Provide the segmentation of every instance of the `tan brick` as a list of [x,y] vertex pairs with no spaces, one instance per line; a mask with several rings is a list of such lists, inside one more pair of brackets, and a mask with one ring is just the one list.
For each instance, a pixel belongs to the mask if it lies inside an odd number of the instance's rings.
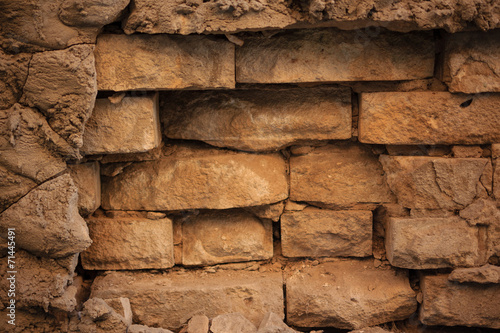
[[68,165],[69,170],[74,182],[78,189],[78,206],[80,214],[84,216],[91,214],[100,207],[101,203],[100,167],[98,162],[89,162],[75,165]]

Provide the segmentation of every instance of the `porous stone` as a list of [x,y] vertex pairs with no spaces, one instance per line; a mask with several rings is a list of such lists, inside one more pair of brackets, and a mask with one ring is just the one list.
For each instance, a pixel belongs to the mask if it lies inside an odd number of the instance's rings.
[[197,148],[193,146],[173,146],[166,152],[164,157],[156,161],[148,161],[133,164],[127,167],[117,176],[103,180],[102,206],[106,209],[127,210],[163,210],[208,209],[221,209],[269,204],[287,199],[288,189],[285,161],[279,154],[259,155],[203,148]]
[[147,89],[171,89],[194,88],[200,89],[217,88],[234,88],[234,45],[224,40],[213,39],[203,36],[191,36],[185,37],[162,35],[131,35],[133,36],[104,34],[97,39],[95,54],[96,60],[97,83],[99,90],[112,90],[117,91]]
[[207,316],[203,315],[195,315],[189,320],[188,325],[186,330],[187,332],[185,333],[208,333],[209,331],[209,319]]
[[245,40],[245,44],[241,47],[236,49],[236,81],[242,83],[284,83],[307,82],[356,81],[385,81],[420,79],[433,76],[434,66],[434,44],[432,35],[428,33],[412,33],[402,34],[390,32],[382,32],[367,40],[361,40],[355,31],[343,31],[331,29],[320,29],[318,30],[299,30],[278,35],[269,38],[263,37],[250,37]]
[[498,296],[500,292],[500,284],[492,284],[488,285],[478,284],[461,284],[448,281],[447,274],[432,276],[423,276],[421,279],[421,287],[423,294],[423,302],[420,308],[420,321],[426,325],[464,326],[475,327],[483,327],[500,328],[500,299]]
[[319,257],[323,256],[336,257],[346,257],[350,256],[357,257],[362,257],[371,255],[372,251],[372,215],[371,211],[358,211],[354,210],[344,211],[335,211],[313,208],[307,208],[298,212],[288,212],[282,215],[281,220],[281,242],[283,255],[287,257]]
[[497,111],[497,106],[500,102],[500,94],[463,95],[446,92],[388,92],[366,93],[361,94],[360,103],[359,128],[359,140],[364,143],[377,144],[407,144],[411,145],[420,144],[464,144],[468,145],[492,143],[500,140],[500,116]]
[[90,236],[93,242],[91,246],[81,254],[83,268],[89,270],[154,269],[170,268],[174,266],[173,249],[173,236],[172,221],[166,218],[155,220],[136,218],[88,218],[87,222]]
[[220,315],[212,319],[212,323],[210,329],[211,333],[229,333],[233,332],[246,333],[256,333],[257,329],[255,325],[247,319],[240,313],[229,313]]
[[161,141],[161,135],[158,108],[158,94],[141,97],[125,97],[118,103],[112,103],[108,98],[97,99],[95,105],[93,112],[85,127],[85,132],[83,138],[82,152],[88,155],[95,154],[136,153],[146,152],[158,147]]
[[82,2],[78,0],[65,0],[61,2],[58,14],[59,19],[67,26],[86,27],[91,27],[95,26],[100,27],[115,21],[119,19],[123,11],[127,6],[131,0],[93,0]]
[[18,102],[22,94],[23,86],[26,81],[28,73],[28,65],[32,56],[31,54],[23,53],[11,55],[6,53],[2,50],[0,50],[0,110],[8,109]]
[[216,211],[199,214],[184,221],[182,225],[182,264],[187,265],[210,265],[220,263],[259,260],[270,259],[273,255],[272,221],[261,221],[252,214],[244,211],[235,210]]
[[[106,332],[113,333],[117,333],[128,332],[128,329],[131,324],[131,318],[126,318],[113,309],[106,301],[100,298],[95,297],[89,299],[83,304],[83,308],[77,318],[73,317],[69,324],[69,332],[93,332],[102,333]],[[123,304],[123,297],[119,301],[121,307]],[[131,306],[127,304],[129,308]]]
[[478,228],[469,226],[466,221],[458,217],[448,217],[446,218],[389,218],[386,228],[386,243],[387,258],[393,266],[412,269],[431,269],[449,267],[474,266],[482,263],[479,240]]
[[165,94],[162,109],[162,120],[166,137],[175,139],[200,140],[215,146],[232,148],[240,150],[255,151],[277,150],[302,141],[349,139],[351,135],[351,94],[349,88],[313,88],[309,89],[280,89],[242,90],[223,92],[176,92]]
[[266,205],[250,207],[246,207],[245,209],[261,219],[268,219],[274,222],[278,222],[284,210],[285,206],[285,202],[284,201],[274,204]]
[[339,207],[350,207],[357,203],[372,203],[393,202],[394,198],[385,181],[382,167],[370,149],[362,145],[350,144],[336,144],[318,148],[307,154],[300,156],[291,156],[290,161],[290,199],[296,201],[318,202],[335,205]]
[[407,272],[391,269],[375,269],[371,260],[348,260],[350,261],[326,262],[316,266],[296,269],[286,281],[287,320],[289,324],[301,327],[333,327],[345,329],[357,329],[386,322],[406,319],[417,309],[417,303],[414,291],[410,288]]
[[71,176],[78,189],[78,204],[79,212],[83,217],[91,214],[101,206],[101,194],[100,171],[99,162],[88,162],[83,164],[68,165]]
[[257,333],[298,333],[286,325],[281,317],[275,313],[269,312],[264,317],[258,328]]
[[460,268],[453,270],[451,274],[448,276],[448,280],[453,282],[464,283],[496,284],[500,284],[500,267],[487,264],[487,265],[479,267],[469,268]]
[[479,146],[453,146],[452,149],[453,157],[460,158],[478,158],[482,157],[483,149]]
[[491,184],[491,180],[481,176],[489,164],[489,159],[475,158],[448,158],[419,156],[415,157],[409,156],[393,156],[381,155],[380,160],[386,173],[387,183],[398,199],[398,203],[407,208],[438,209],[450,210],[466,208],[480,194],[484,184]]
[[100,297],[104,299],[114,299],[118,297],[129,297],[134,314],[134,320],[149,326],[163,327],[171,330],[176,331],[196,314],[203,313],[211,318],[221,314],[236,312],[242,312],[255,325],[259,324],[266,312],[274,312],[283,317],[283,302],[282,277],[281,272],[271,272],[261,273],[253,271],[218,271],[214,273],[205,273],[198,271],[172,272],[160,274],[124,272],[113,272],[106,275],[97,277],[92,286],[91,297]]

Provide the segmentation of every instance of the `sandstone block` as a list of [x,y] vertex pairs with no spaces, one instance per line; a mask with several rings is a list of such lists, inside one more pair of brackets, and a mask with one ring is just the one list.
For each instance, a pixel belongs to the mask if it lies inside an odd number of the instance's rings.
[[370,256],[372,252],[372,215],[371,211],[358,211],[354,210],[344,211],[334,211],[312,208],[307,208],[302,211],[296,212],[288,212],[282,215],[281,220],[281,229],[282,251],[284,256],[289,257],[317,257],[326,256],[333,257],[337,256],[344,257],[350,256],[359,257]]
[[83,140],[82,152],[86,154],[140,153],[149,151],[159,146],[161,138],[160,126],[158,112],[158,94],[142,97],[125,97],[119,102],[115,104],[106,98],[97,99],[93,113],[86,125]]
[[186,333],[208,333],[209,331],[209,325],[210,327],[209,319],[207,316],[203,315],[195,315],[189,320],[187,328]]
[[390,269],[386,270],[373,268],[372,260],[351,260],[349,261],[327,262],[295,271],[286,281],[287,315],[287,323],[301,327],[333,327],[345,329],[356,329],[391,321],[405,319],[416,310],[417,304],[414,291],[411,289],[406,272]]
[[245,261],[269,259],[273,257],[273,234],[271,221],[261,221],[252,214],[244,211],[232,210],[228,211],[216,211],[199,214],[184,221],[182,225],[182,265],[210,265],[220,263]]
[[257,333],[298,333],[289,327],[284,323],[282,318],[278,315],[274,313],[270,312],[265,315],[263,319],[258,328]]
[[171,331],[166,329],[160,328],[153,328],[146,326],[142,325],[138,325],[134,324],[134,325],[129,326],[127,330],[127,333],[174,333]]
[[480,158],[455,158],[396,156],[381,155],[380,159],[387,176],[387,183],[398,199],[398,203],[407,208],[438,209],[452,210],[461,209],[472,203],[475,198],[480,194],[482,188],[491,184],[491,179],[482,176],[484,171],[489,165],[489,160]]
[[90,270],[155,269],[168,268],[174,266],[173,249],[173,236],[172,221],[166,218],[155,220],[136,218],[118,218],[114,219],[104,218],[87,218],[90,236],[93,242],[91,246],[81,254],[83,268]]
[[361,145],[338,145],[323,146],[307,154],[300,156],[291,156],[290,161],[290,199],[296,201],[319,202],[336,205],[340,207],[348,207],[358,203],[371,203],[392,202],[394,198],[385,182],[383,170],[375,155],[367,148]]
[[285,206],[285,202],[283,201],[275,204],[265,205],[250,207],[246,207],[245,210],[252,213],[260,219],[268,219],[274,222],[278,222],[284,210]]
[[262,37],[247,38],[244,45],[236,50],[236,81],[243,83],[279,83],[345,81],[386,81],[420,79],[432,76],[434,67],[434,44],[432,35],[420,32],[404,34],[389,32],[383,32],[368,40],[361,40],[355,31],[344,31],[329,29],[300,30],[274,36],[270,38]]
[[477,228],[469,226],[466,221],[456,217],[446,218],[389,218],[386,228],[386,244],[387,258],[393,266],[412,269],[430,269],[463,266],[473,266],[481,264],[481,256],[479,244],[479,233]]
[[467,268],[460,268],[456,269],[448,276],[448,280],[453,282],[464,283],[496,284],[500,284],[500,267],[487,264],[487,265],[481,267]]
[[500,284],[494,284],[485,285],[477,284],[462,284],[450,282],[446,275],[428,276],[421,277],[421,287],[423,294],[423,302],[420,308],[420,321],[427,325],[463,326],[482,327],[500,328],[500,299],[498,296],[500,292]]
[[79,26],[83,27],[96,26],[102,26],[113,22],[120,18],[123,11],[128,5],[130,1],[129,0],[107,1],[90,1],[83,3],[77,0],[65,0],[61,3],[58,15],[59,19],[67,26]]
[[234,45],[227,41],[210,39],[204,36],[189,36],[185,37],[162,35],[109,35],[105,34],[98,37],[95,51],[97,80],[99,90],[112,90],[117,91],[147,89],[172,89],[195,88],[199,89],[218,88],[234,88]]
[[15,54],[13,55],[7,54],[2,50],[0,50],[0,109],[3,110],[12,107],[20,98],[22,94],[23,86],[26,81],[28,73],[28,65],[32,55],[25,53]]
[[103,180],[102,206],[106,209],[129,210],[157,210],[218,209],[262,205],[276,202],[286,199],[288,195],[285,160],[278,154],[266,155],[259,155],[201,148],[195,148],[191,146],[174,146],[164,157],[156,161],[151,161],[136,163],[127,167],[117,176]]
[[497,106],[500,102],[500,94],[468,95],[457,95],[446,92],[379,92],[377,93],[362,93],[360,101],[359,132],[359,140],[364,143],[379,144],[476,144],[483,144],[500,141],[500,116],[497,111]]
[[223,314],[233,312],[245,313],[245,317],[251,321],[254,325],[258,325],[267,312],[274,312],[283,317],[283,302],[282,277],[281,272],[272,272],[262,273],[251,271],[219,271],[209,274],[198,271],[187,271],[183,272],[170,272],[166,274],[135,273],[129,272],[113,272],[106,275],[97,277],[92,287],[92,297],[100,297],[104,299],[114,299],[120,297],[129,297],[135,321],[150,326],[162,327],[176,331],[192,317],[196,314],[203,313],[210,318]]
[[276,150],[303,141],[349,139],[351,135],[351,94],[349,88],[312,88],[310,89],[287,89],[241,90],[225,92],[178,92],[166,94],[162,111],[162,119],[167,137],[175,139],[200,140],[215,146],[232,148],[240,150],[255,151]]
[[247,333],[256,333],[257,329],[255,325],[247,319],[240,313],[229,313],[220,315],[212,319],[212,324],[209,330],[213,333],[228,333],[232,332]]
[[78,189],[78,207],[81,215],[86,216],[91,214],[101,206],[101,193],[100,170],[99,162],[89,162],[84,164],[69,165],[70,173]]

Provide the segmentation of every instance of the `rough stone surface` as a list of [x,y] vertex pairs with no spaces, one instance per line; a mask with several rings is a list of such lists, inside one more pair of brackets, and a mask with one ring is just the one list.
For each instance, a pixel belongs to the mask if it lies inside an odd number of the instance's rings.
[[266,205],[250,207],[246,207],[245,209],[261,219],[268,219],[274,222],[278,222],[284,210],[285,206],[285,202],[284,201],[274,204]]
[[11,55],[7,54],[2,50],[0,48],[0,110],[7,109],[13,106],[17,102],[18,102],[22,94],[22,90],[28,74],[28,65],[32,55],[25,53]]
[[97,92],[97,88],[94,61],[94,45],[76,45],[67,49],[43,52],[34,54],[30,63],[28,77],[23,90],[22,102],[31,107],[37,107],[47,118],[48,122],[55,132],[75,147],[82,147],[82,136],[85,124],[92,112]]
[[264,317],[258,328],[257,333],[298,333],[289,327],[285,324],[280,316],[274,313],[268,312]]
[[15,227],[16,235],[16,245],[38,256],[46,256],[54,258],[59,258],[83,251],[91,244],[86,223],[78,213],[78,200],[77,189],[69,174],[65,174],[46,182],[34,189],[9,208],[0,214],[0,227],[1,235],[5,240],[8,227]]
[[92,297],[100,297],[104,299],[113,299],[119,297],[129,297],[136,322],[150,326],[162,327],[176,331],[194,315],[202,313],[212,318],[218,315],[233,312],[242,312],[255,325],[259,324],[266,312],[274,312],[283,317],[283,296],[281,272],[274,272],[261,273],[257,272],[219,271],[215,273],[203,273],[199,271],[188,271],[184,272],[172,272],[160,274],[121,272],[113,272],[106,275],[97,277],[92,287]]
[[161,160],[136,163],[125,168],[121,174],[103,181],[102,206],[106,209],[129,210],[177,210],[206,208],[211,209],[221,209],[269,204],[286,199],[288,195],[288,187],[285,170],[285,162],[279,154],[266,155],[259,155],[184,146],[173,146]]
[[386,322],[405,319],[416,310],[417,304],[414,291],[410,287],[407,274],[403,271],[375,269],[371,260],[328,262],[295,271],[286,281],[287,315],[287,323],[301,327],[333,327],[345,329],[356,329]]
[[336,144],[318,148],[307,154],[300,156],[291,156],[290,161],[290,199],[296,201],[319,202],[336,205],[340,207],[348,207],[358,203],[373,203],[390,202],[394,199],[385,181],[382,166],[368,148],[361,145],[344,145]]
[[460,158],[478,158],[482,157],[483,149],[479,146],[465,146],[460,145],[456,146],[453,146],[452,149],[453,157]]
[[153,220],[137,218],[118,218],[114,219],[104,218],[88,218],[87,222],[90,236],[93,242],[91,246],[81,254],[83,267],[88,270],[155,269],[169,268],[174,265],[173,250],[173,236],[172,221],[168,219]]
[[229,313],[220,315],[212,319],[212,323],[210,329],[211,333],[229,333],[233,332],[246,333],[256,333],[257,329],[255,325],[247,319],[240,313]]
[[387,176],[387,183],[398,199],[398,203],[407,208],[438,209],[461,209],[472,203],[475,198],[480,194],[484,184],[491,184],[491,179],[483,179],[482,174],[489,163],[489,159],[473,159],[429,157],[393,156],[381,155],[380,159]]
[[65,0],[61,3],[58,15],[59,19],[67,26],[73,26],[88,27],[97,26],[99,27],[108,24],[117,20],[122,13],[122,10],[126,8],[130,1],[131,0],[93,0],[82,2],[78,0]]
[[187,265],[210,265],[220,263],[270,259],[273,255],[272,221],[261,221],[250,213],[238,210],[230,210],[228,211],[215,211],[200,214],[184,221],[182,225],[182,264]]
[[[92,298],[83,303],[83,309],[76,318],[74,316],[70,322],[69,330],[71,332],[119,333],[128,332],[128,328],[131,324],[131,318],[127,318],[117,312],[105,301],[99,298]],[[121,298],[119,301],[122,306],[125,301],[129,308],[128,300]]]
[[381,32],[376,36],[367,40],[360,40],[355,31],[341,31],[329,29],[319,30],[300,30],[268,38],[262,37],[248,38],[243,46],[236,49],[236,81],[242,83],[283,83],[304,82],[404,80],[419,79],[433,76],[434,60],[434,46],[432,34],[424,33],[415,33],[401,34],[390,32]]
[[369,327],[371,328],[367,328],[356,330],[351,331],[348,333],[390,333],[390,331],[388,331],[379,327]]
[[[42,308],[34,307],[33,308],[23,309],[16,309],[16,317],[15,326],[9,324],[7,320],[0,321],[0,330],[4,332],[15,333],[32,333],[56,331],[62,331],[65,329],[66,323],[59,320],[51,313],[46,313]],[[10,310],[6,308],[0,311],[0,316],[10,320],[8,316]]]
[[309,257],[328,256],[332,257],[349,256],[359,257],[370,256],[372,253],[372,213],[369,211],[358,211],[354,210],[344,211],[332,211],[314,208],[307,208],[302,211],[285,213],[281,218],[281,241],[283,255],[287,257]]
[[186,331],[186,333],[208,333],[209,331],[209,319],[207,316],[203,315],[195,315],[189,320],[188,325]]
[[68,165],[71,176],[78,189],[78,204],[79,212],[83,217],[91,214],[101,206],[101,194],[100,171],[99,162],[88,162],[83,164]]
[[127,333],[174,333],[171,331],[166,329],[160,328],[154,328],[143,325],[138,325],[134,324],[134,325],[129,326],[127,330]]
[[216,40],[203,36],[191,36],[185,37],[162,35],[136,35],[130,36],[105,34],[98,37],[95,54],[96,60],[97,81],[99,90],[112,90],[116,91],[146,89],[219,88],[234,88],[234,45],[224,40]]
[[86,154],[104,154],[127,153],[137,153],[146,152],[159,146],[161,139],[160,125],[158,113],[158,94],[142,97],[124,97],[120,102],[115,104],[106,98],[96,100],[95,107],[93,112],[85,127],[82,150]]
[[448,276],[448,280],[453,282],[464,283],[496,284],[500,284],[500,267],[491,265],[490,264],[481,267],[467,268],[462,268],[456,269]]
[[241,90],[225,92],[176,92],[165,95],[162,111],[162,119],[167,137],[175,139],[200,140],[215,146],[232,148],[240,150],[255,151],[276,150],[302,141],[347,139],[351,138],[351,94],[348,88],[314,88],[312,89],[281,89]]
[[497,111],[497,107],[500,102],[500,94],[465,95],[453,94],[446,92],[380,92],[376,93],[362,93],[360,103],[359,130],[359,140],[365,143],[382,144],[483,144],[500,141],[500,116]]
[[447,218],[389,218],[386,230],[386,245],[387,257],[393,266],[412,269],[429,269],[449,267],[472,266],[481,264],[481,256],[479,244],[479,233],[477,228],[469,226],[466,221],[456,217]]
[[421,287],[423,294],[423,302],[420,308],[420,321],[427,325],[464,326],[470,326],[500,328],[500,299],[498,296],[500,292],[500,284],[489,285],[473,284],[459,284],[448,281],[447,275],[438,275],[436,276],[424,276],[421,280]]

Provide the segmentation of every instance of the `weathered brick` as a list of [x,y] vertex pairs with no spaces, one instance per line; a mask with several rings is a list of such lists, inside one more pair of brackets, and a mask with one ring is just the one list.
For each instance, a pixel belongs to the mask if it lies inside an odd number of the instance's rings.
[[317,30],[300,30],[274,36],[270,38],[264,37],[247,38],[244,45],[236,50],[236,81],[244,83],[276,83],[342,81],[382,81],[407,80],[424,78],[433,76],[434,60],[434,44],[432,34],[422,32],[402,34],[391,32],[383,32],[371,38],[363,38],[355,31],[343,31],[332,29],[321,29]]
[[500,140],[500,115],[497,111],[500,100],[500,94],[466,95],[456,95],[445,92],[380,92],[376,93],[362,93],[360,101],[359,132],[359,140],[364,143],[381,144],[463,144],[469,145],[496,142]]
[[283,255],[287,257],[294,257],[347,256],[362,257],[371,255],[372,251],[372,215],[371,211],[358,211],[354,210],[346,211],[335,211],[312,208],[307,208],[301,211],[284,213],[281,218],[281,242]]
[[80,214],[84,216],[91,214],[101,206],[101,194],[100,171],[99,162],[90,162],[75,165],[68,165],[69,170],[74,182],[78,189],[78,206]]
[[104,154],[127,153],[137,153],[149,151],[159,146],[161,139],[160,123],[158,113],[158,94],[142,97],[125,97],[119,102],[115,104],[106,98],[97,99],[93,113],[86,125],[83,138],[84,142],[81,150],[86,154]]
[[212,39],[204,36],[134,35],[129,36],[104,34],[97,39],[95,54],[96,60],[97,83],[99,90],[112,90],[117,91],[147,89],[218,88],[234,88],[234,45],[228,41]]
[[81,254],[83,268],[90,270],[155,269],[168,268],[174,266],[173,247],[173,236],[172,221],[166,218],[154,220],[139,218],[102,218],[87,218],[90,236],[93,242],[91,246]]

